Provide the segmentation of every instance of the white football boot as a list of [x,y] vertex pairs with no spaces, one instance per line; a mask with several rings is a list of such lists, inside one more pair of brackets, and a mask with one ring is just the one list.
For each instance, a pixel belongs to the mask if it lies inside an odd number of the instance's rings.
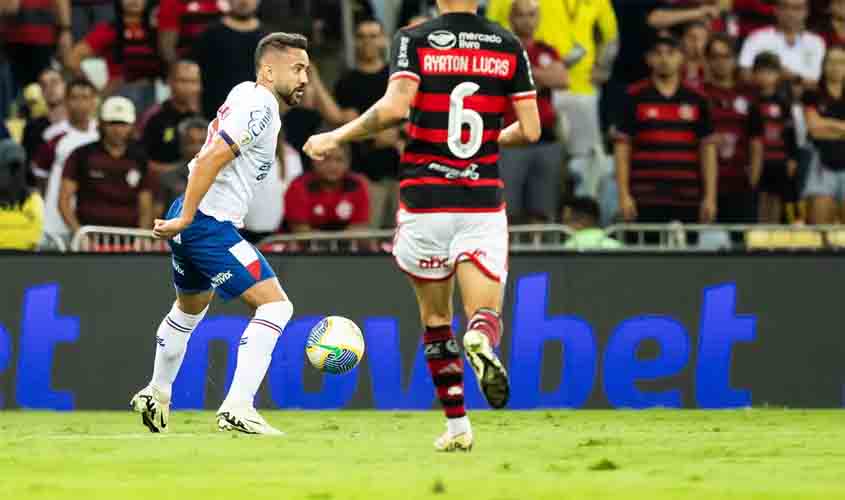
[[464,349],[470,365],[475,374],[482,392],[492,408],[497,409],[505,407],[509,399],[509,383],[507,373],[497,355],[491,346],[488,337],[483,332],[476,330],[470,330],[465,333],[463,340]]
[[457,452],[455,451],[467,452],[471,451],[473,444],[473,435],[471,431],[453,435],[448,430],[435,440],[434,447],[436,451],[445,452]]
[[248,434],[275,435],[280,436],[285,434],[271,425],[252,407],[247,408],[221,408],[217,413],[217,426],[219,431],[236,431]]
[[167,432],[168,428],[170,405],[170,396],[164,393],[152,386],[148,385],[134,396],[130,402],[131,408],[136,412],[140,413],[142,418],[142,422],[151,432],[156,433]]

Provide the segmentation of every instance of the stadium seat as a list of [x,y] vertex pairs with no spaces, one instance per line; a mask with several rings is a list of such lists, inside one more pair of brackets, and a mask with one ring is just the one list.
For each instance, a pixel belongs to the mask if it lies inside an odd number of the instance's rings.
[[827,232],[827,240],[829,245],[833,248],[842,249],[840,248],[845,248],[845,230],[832,230]]
[[792,249],[796,250],[805,249],[819,249],[823,247],[823,238],[820,232],[808,229],[804,230],[792,230],[778,229],[774,230],[758,229],[752,229],[746,233],[746,245],[749,250],[773,250]]

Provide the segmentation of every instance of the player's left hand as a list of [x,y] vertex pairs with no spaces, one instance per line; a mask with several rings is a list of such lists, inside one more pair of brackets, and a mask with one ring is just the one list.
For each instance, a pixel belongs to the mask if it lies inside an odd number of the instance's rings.
[[340,144],[332,132],[328,132],[311,136],[303,147],[303,151],[311,158],[315,160],[322,160],[328,152],[338,147]]
[[154,221],[153,236],[158,239],[169,240],[181,232],[190,225],[190,222],[180,217],[167,220],[157,219]]

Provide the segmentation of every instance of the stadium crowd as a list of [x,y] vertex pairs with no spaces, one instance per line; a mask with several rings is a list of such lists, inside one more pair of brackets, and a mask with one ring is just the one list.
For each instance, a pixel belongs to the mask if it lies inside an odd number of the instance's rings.
[[[538,144],[501,150],[500,165],[511,223],[564,222],[587,233],[570,245],[616,247],[598,228],[613,221],[662,222],[830,224],[845,220],[845,0],[487,0],[484,15],[512,30],[522,41],[534,73],[543,132]],[[189,163],[206,141],[206,128],[233,85],[254,78],[253,50],[262,35],[275,30],[306,32],[314,45],[310,84],[303,104],[283,116],[285,140],[263,190],[257,194],[242,231],[255,242],[271,234],[392,227],[397,200],[399,162],[408,127],[395,128],[315,162],[301,153],[309,135],[356,118],[382,95],[388,83],[390,34],[369,0],[354,1],[354,65],[342,69],[340,1],[289,2],[282,0],[3,0],[0,4],[0,115],[0,249],[50,248],[48,240],[68,240],[83,225],[148,228],[186,188]],[[399,7],[397,27],[419,24],[435,14],[433,1],[404,0]],[[94,85],[98,62],[104,65],[102,81]]]

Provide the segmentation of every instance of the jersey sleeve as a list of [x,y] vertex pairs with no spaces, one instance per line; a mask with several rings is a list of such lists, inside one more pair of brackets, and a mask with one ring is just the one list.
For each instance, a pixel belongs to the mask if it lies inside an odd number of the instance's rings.
[[180,30],[181,6],[180,0],[161,0],[158,12],[158,29],[161,31],[177,32]]
[[764,135],[764,126],[760,107],[755,103],[750,107],[748,125],[748,136],[752,139],[761,139]]
[[395,36],[391,46],[390,63],[390,80],[397,78],[407,78],[419,82],[420,80],[420,73],[419,60],[415,45],[415,41],[406,30],[399,30]]
[[287,190],[284,197],[284,216],[287,222],[303,224],[309,222],[309,205],[307,201],[305,185],[302,178],[297,178],[291,184]]
[[73,180],[78,182],[78,162],[79,152],[81,148],[78,148],[72,152],[65,161],[64,167],[62,171],[62,177],[65,179]]
[[755,58],[760,51],[760,33],[753,34],[748,37],[743,44],[739,55],[738,62],[739,66],[744,69],[751,69]]
[[629,91],[625,95],[625,99],[623,99],[622,106],[621,115],[616,127],[616,132],[614,135],[615,142],[630,142],[633,137],[637,134],[636,103],[634,95]]
[[116,34],[113,28],[107,23],[98,23],[85,37],[85,41],[96,55],[100,56],[104,56],[108,50],[112,47],[116,40]]
[[513,77],[510,92],[511,99],[515,101],[523,99],[532,99],[536,98],[536,89],[531,68],[531,64],[527,53],[519,42],[517,46],[516,69]]
[[218,112],[218,135],[225,140],[236,157],[252,148],[258,141],[263,140],[271,133],[273,118],[273,110],[269,104],[258,102],[252,103],[244,102],[233,105],[224,104]]
[[702,98],[699,103],[700,113],[699,119],[696,128],[696,133],[700,141],[711,141],[715,139],[714,134],[715,131],[713,126],[711,108],[710,104],[706,98]]

